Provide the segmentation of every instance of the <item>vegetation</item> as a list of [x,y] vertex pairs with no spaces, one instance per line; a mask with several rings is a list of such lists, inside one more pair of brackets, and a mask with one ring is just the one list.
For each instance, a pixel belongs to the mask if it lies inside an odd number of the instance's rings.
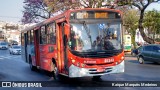
[[53,13],[60,11],[69,10],[67,9],[83,8],[99,8],[103,6],[109,6],[107,7],[112,8],[110,7],[111,3],[115,0],[108,0],[105,3],[103,2],[107,0],[25,0],[24,1],[24,8],[22,20],[21,20],[23,24],[32,23],[36,23],[42,20],[49,18],[53,15]]
[[35,23],[40,21],[41,20],[45,19],[50,18],[51,13],[52,12],[48,10],[46,4],[42,1],[44,0],[24,0],[23,4],[24,3],[25,4],[24,7],[23,15],[22,20],[21,20],[23,24],[30,23]]
[[157,38],[155,36],[157,35],[155,34],[160,34],[160,12],[156,11],[157,10],[153,10],[151,11],[146,12],[144,20],[144,26],[147,30],[148,32],[148,36],[150,36],[150,38],[151,38],[155,41],[159,40],[154,38]]
[[144,40],[145,41],[149,43],[155,43],[153,39],[147,36],[144,32],[144,28],[143,24],[145,12],[146,8],[152,3],[160,1],[160,0],[118,0],[118,5],[125,6],[123,5],[128,5],[132,7],[133,6],[139,9],[140,13],[140,17],[138,21],[138,26],[140,33]]
[[139,19],[138,15],[138,11],[134,9],[133,9],[126,11],[124,14],[123,19],[123,23],[125,27],[125,30],[127,30],[127,32],[131,34],[132,39],[132,43],[135,49],[136,47],[135,39],[136,31],[137,27],[138,29],[138,19]]
[[[110,8],[123,9],[127,7],[127,9],[136,8],[134,7],[138,8],[139,12],[139,14],[138,23],[134,23],[133,28],[131,24],[132,23],[124,24],[128,25],[130,25],[126,27],[130,29],[127,30],[132,30],[129,32],[134,34],[136,29],[134,28],[138,27],[141,35],[145,41],[149,43],[153,43],[155,42],[153,38],[148,37],[144,31],[145,25],[143,24],[145,20],[144,19],[145,15],[145,11],[148,6],[152,3],[160,1],[160,0],[25,0],[25,4],[23,13],[23,17],[22,22],[25,23],[38,22],[39,19],[46,19],[50,17],[51,16],[51,12],[63,11],[68,9],[83,8],[98,8],[103,7]],[[133,18],[133,16],[130,16],[130,18]],[[129,19],[134,22],[133,19]],[[135,22],[137,20],[136,18]],[[134,36],[133,37],[134,39]]]
[[53,10],[51,11],[53,12],[61,10],[65,10],[79,8],[100,8],[106,6],[104,7],[109,6],[109,8],[113,8],[110,6],[114,6],[110,4],[114,3],[115,0],[106,0],[108,1],[104,0],[44,0],[47,5],[49,8],[49,10]]

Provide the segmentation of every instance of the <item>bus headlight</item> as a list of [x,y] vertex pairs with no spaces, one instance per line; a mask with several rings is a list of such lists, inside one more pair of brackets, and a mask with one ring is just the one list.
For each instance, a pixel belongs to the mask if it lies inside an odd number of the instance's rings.
[[71,63],[75,63],[75,60],[74,59],[70,60],[73,62]]
[[124,56],[123,57],[122,55],[121,60],[124,60]]
[[124,60],[124,56],[122,56],[118,62],[119,63],[120,63]]

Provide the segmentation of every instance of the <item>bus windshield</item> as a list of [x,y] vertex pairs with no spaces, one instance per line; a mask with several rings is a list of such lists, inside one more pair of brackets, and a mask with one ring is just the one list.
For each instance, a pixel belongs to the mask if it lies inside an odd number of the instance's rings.
[[118,23],[109,23],[105,22],[97,23],[87,23],[83,22],[85,23],[71,23],[71,30],[69,42],[69,46],[71,50],[83,52],[92,51],[99,51],[114,50],[118,50],[122,49],[121,45],[121,41],[120,26],[120,22]]

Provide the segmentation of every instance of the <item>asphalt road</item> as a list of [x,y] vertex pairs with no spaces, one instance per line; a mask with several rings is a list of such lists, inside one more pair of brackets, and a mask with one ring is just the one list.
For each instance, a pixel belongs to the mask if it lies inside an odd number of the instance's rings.
[[158,64],[146,62],[145,64],[139,64],[135,57],[133,57],[129,56],[125,57],[125,73],[118,74],[114,74],[102,76],[100,81],[93,81],[91,77],[89,77],[74,79],[63,78],[62,81],[58,82],[53,79],[48,73],[42,70],[36,71],[31,71],[28,64],[24,62],[21,58],[21,55],[10,55],[8,51],[9,50],[0,50],[0,81],[50,81],[48,84],[58,85],[54,87],[33,88],[0,88],[0,90],[29,90],[27,89],[34,90],[45,90],[43,89],[52,90],[50,89],[55,90],[105,90],[109,89],[116,90],[160,90],[160,87],[116,87],[108,87],[104,86],[107,85],[108,81],[160,81],[160,65]]

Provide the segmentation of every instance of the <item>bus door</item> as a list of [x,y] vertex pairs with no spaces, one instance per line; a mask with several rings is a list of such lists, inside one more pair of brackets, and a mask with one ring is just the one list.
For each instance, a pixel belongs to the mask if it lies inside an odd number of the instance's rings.
[[34,31],[34,48],[35,54],[35,58],[36,62],[35,60],[36,66],[40,66],[40,62],[39,53],[39,30],[40,29]]
[[36,50],[35,52],[36,44],[36,37],[35,32],[36,31],[32,30],[30,32],[30,41],[29,50],[30,50],[28,54],[29,54],[29,60],[31,60],[33,66],[37,66],[36,55]]
[[52,24],[46,25],[41,27],[41,30],[38,31],[40,31],[39,33],[39,37],[38,35],[39,39],[39,43],[36,43],[39,45],[37,45],[39,49],[40,50],[36,52],[39,52],[40,67],[45,70],[50,71],[52,71],[51,67],[52,59],[56,59],[53,57],[56,57],[56,47],[55,43],[57,42],[54,42],[56,38],[53,34],[54,33],[55,33],[53,29],[54,29],[53,26],[55,26],[55,23],[50,23]]
[[49,66],[49,61],[47,57],[48,55],[47,50],[48,52],[48,48],[46,47],[48,47],[47,40],[47,33],[45,32],[47,32],[45,24],[44,26],[41,26],[41,29],[39,33],[39,46],[38,44],[39,49],[39,53],[40,67],[42,69],[49,71],[48,64]]
[[60,57],[59,55],[61,63],[61,67],[62,73],[64,73],[68,75],[68,63],[67,50],[67,30],[66,29],[68,28],[67,23],[66,25],[64,21],[63,23],[60,23],[59,26],[59,34],[60,38],[59,36],[60,40]]
[[27,56],[27,42],[28,44],[27,39],[27,33],[24,33],[24,40],[25,38],[24,43],[24,54],[25,58],[24,56],[26,62],[28,63],[29,62]]

